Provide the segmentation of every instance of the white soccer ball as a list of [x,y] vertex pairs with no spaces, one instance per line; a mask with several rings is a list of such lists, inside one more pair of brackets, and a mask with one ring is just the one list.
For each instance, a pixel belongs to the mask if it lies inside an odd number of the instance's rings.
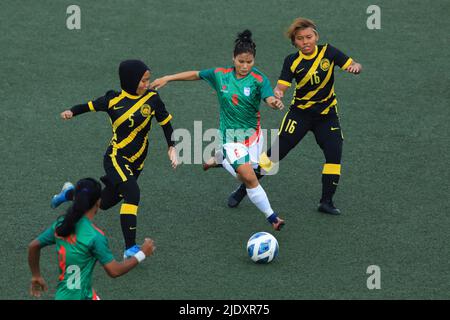
[[279,248],[278,242],[274,236],[269,233],[265,232],[258,232],[251,236],[247,243],[247,251],[250,258],[256,263],[268,263],[272,261],[278,254]]

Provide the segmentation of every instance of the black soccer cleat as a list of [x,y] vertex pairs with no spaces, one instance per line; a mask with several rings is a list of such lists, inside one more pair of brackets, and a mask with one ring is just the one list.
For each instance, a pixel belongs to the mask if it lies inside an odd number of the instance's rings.
[[318,211],[329,214],[334,215],[340,215],[341,213],[339,209],[338,209],[334,206],[333,202],[321,202],[318,207]]
[[228,205],[230,208],[234,208],[238,206],[243,199],[247,194],[246,188],[245,184],[241,184],[239,187],[239,188],[232,192],[228,199]]

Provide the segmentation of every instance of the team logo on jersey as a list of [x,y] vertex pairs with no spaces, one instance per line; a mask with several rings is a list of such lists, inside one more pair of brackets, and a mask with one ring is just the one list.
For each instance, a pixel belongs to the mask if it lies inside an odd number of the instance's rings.
[[251,92],[250,87],[244,87],[244,95],[248,97],[248,95],[249,97]]
[[330,65],[330,61],[328,59],[324,58],[325,59],[322,59],[320,63],[320,67],[323,71],[327,71],[329,69]]
[[221,92],[228,93],[227,86],[226,85],[222,85],[221,90]]
[[151,112],[151,109],[149,105],[147,104],[143,104],[145,105],[142,105],[140,110],[143,117],[147,117],[150,116]]

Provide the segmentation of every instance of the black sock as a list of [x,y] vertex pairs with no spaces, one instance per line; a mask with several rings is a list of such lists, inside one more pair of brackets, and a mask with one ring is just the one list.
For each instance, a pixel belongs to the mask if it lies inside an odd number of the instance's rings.
[[334,195],[336,191],[340,176],[341,175],[323,174],[322,177],[322,197],[320,201],[321,202],[326,202],[331,203]]
[[121,226],[125,243],[126,250],[136,244],[136,234],[137,216],[132,214],[121,214],[120,217]]

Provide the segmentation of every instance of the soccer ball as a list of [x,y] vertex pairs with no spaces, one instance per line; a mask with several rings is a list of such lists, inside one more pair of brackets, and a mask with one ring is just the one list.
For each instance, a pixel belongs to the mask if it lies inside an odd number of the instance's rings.
[[269,263],[278,255],[279,247],[278,243],[275,237],[269,233],[265,232],[258,232],[251,236],[247,243],[247,251],[250,258],[256,263]]

